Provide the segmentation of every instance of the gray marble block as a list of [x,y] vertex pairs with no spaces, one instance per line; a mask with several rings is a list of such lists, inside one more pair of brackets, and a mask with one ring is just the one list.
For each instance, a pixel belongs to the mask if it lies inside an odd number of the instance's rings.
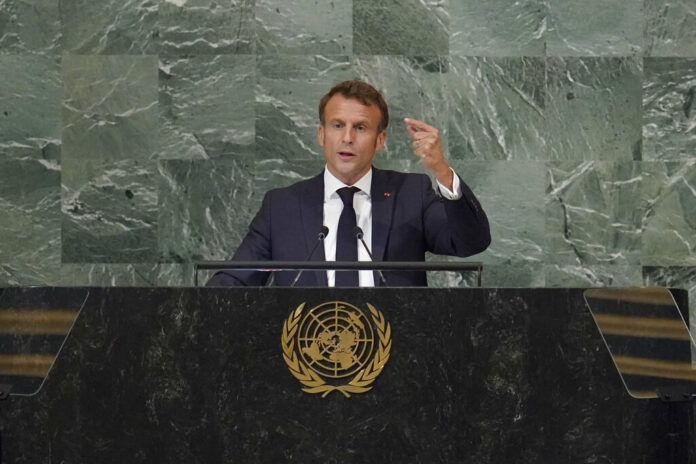
[[501,58],[486,58],[453,56],[451,70],[447,78],[450,111],[449,132],[450,153],[457,159],[496,160],[542,160],[546,158],[546,146],[548,137],[546,131],[546,95],[545,87],[546,65],[544,59],[531,57]]
[[[0,54],[0,118],[0,153],[8,157],[13,156],[20,152],[25,156],[40,158],[56,159],[61,145],[61,103],[62,95],[61,62],[60,57],[50,56]],[[14,150],[14,155],[10,155],[10,148]]]
[[641,160],[641,84],[642,72],[640,60],[633,58],[574,58],[549,57],[547,61],[547,86],[548,92],[546,112],[548,137],[548,158],[552,160]]
[[682,265],[691,266],[696,265],[696,157],[684,162],[650,163],[646,176],[650,176],[650,188],[645,194],[646,209],[642,227],[643,232],[641,248],[643,265],[656,266],[666,265],[675,266]]
[[209,0],[160,0],[157,18],[153,33],[154,37],[153,46],[155,52],[161,55],[236,54],[244,54],[255,53],[254,0],[227,0],[223,1]]
[[523,0],[519,1],[503,0],[454,0],[449,2],[450,28],[450,53],[465,56],[541,56],[545,54],[545,38],[547,27],[548,4],[540,0]]
[[255,135],[254,85],[255,81],[255,58],[250,55],[200,55],[185,57],[161,57],[159,63],[159,118],[160,140],[157,159],[210,159],[220,157],[236,157],[244,153],[253,152]]
[[548,162],[548,182],[545,205],[546,209],[547,263],[573,265],[622,265],[639,264],[641,260],[641,240],[647,205],[644,192],[651,187],[652,178],[644,175],[642,163],[630,161],[618,162]]
[[79,0],[67,0],[58,2],[59,6],[63,49],[64,53],[81,54],[141,54],[153,49],[157,36],[154,26],[158,15],[160,0],[135,1],[131,0],[102,0],[94,2]]
[[197,260],[224,260],[230,258],[243,236],[260,202],[254,201],[254,167],[252,155],[212,160],[168,160],[160,162],[161,185],[159,190],[158,245],[160,261],[186,263]]
[[481,161],[473,162],[456,160],[452,166],[480,199],[482,206],[487,213],[491,229],[492,243],[486,251],[471,258],[486,264],[529,264],[540,263],[548,259],[549,248],[548,239],[545,232],[544,195],[546,187],[546,177],[544,163],[537,161]]
[[392,0],[353,0],[353,52],[357,54],[390,55],[441,55],[449,53],[449,27],[448,0],[440,1],[405,0],[397,2]]
[[59,1],[53,1],[7,0],[0,3],[0,53],[33,54],[49,54],[60,53],[62,48],[61,19]]
[[650,56],[679,57],[696,57],[696,13],[692,0],[645,0],[644,5],[645,23],[645,55]]
[[646,58],[644,62],[645,76],[643,83],[643,119],[642,130],[645,159],[665,161],[694,158],[696,151],[696,59],[666,58]]
[[586,0],[582,1],[548,0],[548,8],[546,42],[546,50],[549,55],[570,56],[621,56],[636,55],[642,51],[644,19],[643,12],[643,0]]
[[9,154],[9,158],[0,158],[0,235],[0,264],[21,263],[32,266],[53,265],[61,264],[60,169],[57,159],[36,158],[32,152],[27,156],[11,156],[19,155],[18,151],[4,149],[1,154]]
[[256,22],[256,54],[304,54],[343,55],[352,53],[353,24],[352,19],[352,0],[334,1],[296,0],[290,2],[283,0],[255,0]]
[[63,143],[61,180],[63,217],[62,232],[63,262],[147,262],[155,259],[157,246],[156,230],[157,206],[156,165],[153,159],[157,146],[157,63],[155,57],[105,56],[68,56],[63,61],[64,99],[63,110]]

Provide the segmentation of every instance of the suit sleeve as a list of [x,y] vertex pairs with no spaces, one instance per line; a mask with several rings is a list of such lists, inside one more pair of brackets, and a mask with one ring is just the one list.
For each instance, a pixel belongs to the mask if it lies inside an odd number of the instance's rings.
[[426,177],[423,187],[423,205],[424,209],[423,224],[428,250],[434,253],[464,257],[470,256],[484,251],[489,245],[491,241],[488,219],[477,198],[468,186],[459,178],[462,194],[458,200],[447,200],[437,195],[433,190],[430,179]]
[[[250,224],[247,234],[233,256],[232,260],[243,261],[263,261],[271,259],[271,207],[273,191],[269,191],[264,197],[261,208]],[[233,270],[223,270],[214,274],[205,286],[264,286],[269,276],[269,272]]]

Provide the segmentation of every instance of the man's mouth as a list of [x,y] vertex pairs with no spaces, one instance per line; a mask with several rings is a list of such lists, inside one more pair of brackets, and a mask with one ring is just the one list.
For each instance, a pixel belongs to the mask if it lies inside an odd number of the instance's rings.
[[354,153],[347,151],[339,151],[338,154],[339,158],[343,160],[347,160],[352,159],[356,156]]

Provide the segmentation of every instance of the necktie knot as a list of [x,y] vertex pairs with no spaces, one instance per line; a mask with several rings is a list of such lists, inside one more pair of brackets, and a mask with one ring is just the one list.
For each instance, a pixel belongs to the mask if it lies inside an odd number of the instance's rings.
[[352,207],[354,194],[360,189],[354,186],[352,187],[344,187],[337,190],[337,193],[341,199],[344,205],[348,205]]

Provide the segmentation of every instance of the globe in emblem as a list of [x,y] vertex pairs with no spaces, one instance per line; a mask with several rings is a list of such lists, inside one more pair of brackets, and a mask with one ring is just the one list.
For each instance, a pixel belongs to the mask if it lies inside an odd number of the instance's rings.
[[371,322],[360,309],[348,303],[335,301],[322,304],[308,311],[300,323],[297,338],[299,352],[306,366],[322,376],[332,378],[341,378],[353,375],[361,369],[372,360],[374,348],[374,334]]
[[[302,303],[293,310],[283,324],[281,336],[281,344],[284,360],[291,374],[304,386],[303,391],[312,394],[321,394],[322,398],[337,390],[347,398],[354,394],[364,393],[372,389],[372,385],[388,361],[391,353],[391,329],[383,314],[370,303],[366,303],[369,313],[365,314],[357,307],[345,302],[334,301],[323,303],[305,312],[306,303]],[[335,379],[327,383],[327,379]]]

